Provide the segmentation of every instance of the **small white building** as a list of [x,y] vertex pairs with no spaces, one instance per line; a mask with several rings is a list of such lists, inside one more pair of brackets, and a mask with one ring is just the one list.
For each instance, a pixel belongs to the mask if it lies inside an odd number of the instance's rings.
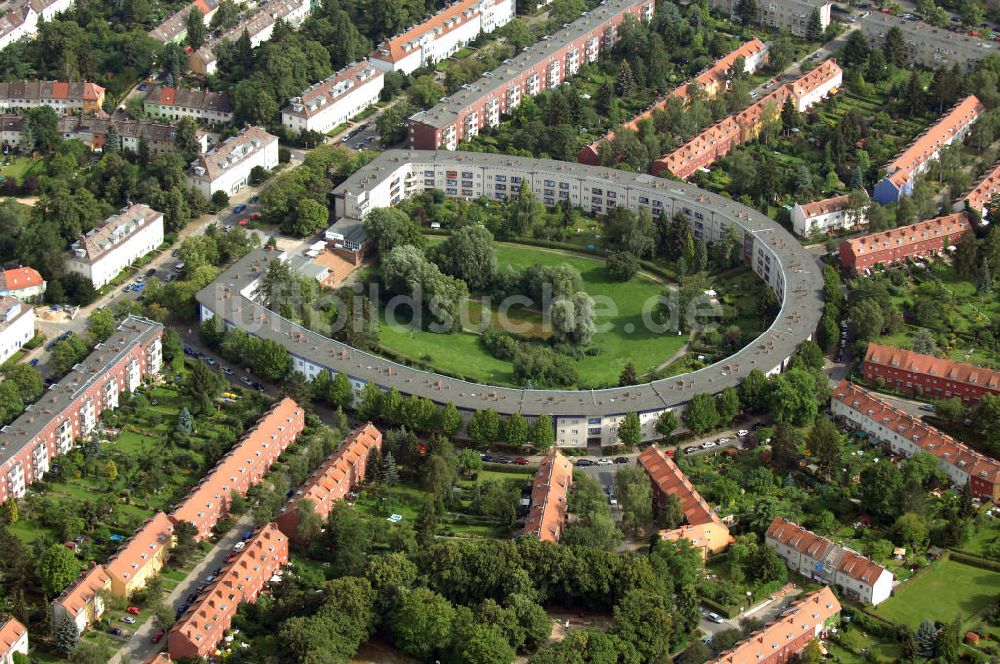
[[278,165],[278,138],[260,127],[254,126],[245,128],[240,134],[227,139],[220,145],[196,159],[189,167],[185,174],[191,187],[198,190],[208,199],[215,191],[223,191],[231,196],[247,185],[251,171],[257,166],[269,171]]
[[[793,229],[796,235],[805,238],[816,235],[829,233],[841,230],[858,228],[866,222],[865,210],[850,210],[848,206],[849,196],[845,194],[818,201],[806,203],[797,203],[794,207],[791,214]],[[866,201],[869,200],[865,192]]]
[[20,654],[27,657],[29,648],[28,633],[24,625],[12,617],[0,618],[0,664],[14,664],[14,653]]
[[44,294],[47,284],[38,271],[30,267],[20,267],[3,270],[0,274],[0,296],[8,296],[15,297],[23,301],[27,301],[40,296]]
[[135,204],[108,219],[100,226],[89,232],[71,246],[66,262],[66,269],[82,275],[91,281],[94,288],[99,288],[110,282],[124,269],[162,244],[164,240],[163,214],[144,204]]
[[891,596],[894,575],[884,567],[854,551],[777,516],[766,531],[765,541],[786,563],[792,571],[821,583],[835,586],[858,601],[876,606]]
[[289,101],[289,105],[282,109],[282,124],[294,135],[308,130],[325,134],[377,102],[384,83],[384,73],[365,59],[348,66],[323,81],[313,85]]
[[5,361],[19,351],[35,334],[35,320],[33,308],[12,297],[2,296],[0,300],[0,363]]

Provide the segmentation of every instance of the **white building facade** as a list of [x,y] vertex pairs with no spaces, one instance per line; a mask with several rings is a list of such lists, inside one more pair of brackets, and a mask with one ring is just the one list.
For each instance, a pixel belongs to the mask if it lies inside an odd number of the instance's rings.
[[0,300],[0,363],[4,362],[20,350],[35,335],[35,316],[32,308],[13,297],[3,296]]
[[419,25],[379,45],[371,56],[372,63],[384,71],[394,71],[408,74],[422,67],[429,66],[449,57],[483,33],[489,33],[513,19],[515,8],[513,0],[463,0],[449,6]]
[[163,214],[144,204],[135,204],[110,218],[72,245],[66,261],[66,270],[80,274],[90,280],[94,288],[100,288],[113,280],[121,271],[161,245],[164,240]]
[[290,100],[289,105],[282,109],[282,123],[290,133],[298,134],[304,131],[327,133],[377,102],[384,83],[384,72],[365,60],[350,65],[323,81],[312,86]]
[[[842,230],[855,229],[866,223],[866,217],[864,209],[852,210],[848,208],[849,198],[847,194],[807,203],[796,203],[791,214],[793,229],[796,235],[805,238],[816,235],[830,233]],[[865,196],[867,202],[867,192]]]
[[278,166],[278,138],[259,127],[248,127],[238,135],[230,138],[192,162],[186,173],[189,184],[209,199],[215,191],[223,191],[230,195],[237,192],[248,184],[251,171],[258,166],[268,171]]

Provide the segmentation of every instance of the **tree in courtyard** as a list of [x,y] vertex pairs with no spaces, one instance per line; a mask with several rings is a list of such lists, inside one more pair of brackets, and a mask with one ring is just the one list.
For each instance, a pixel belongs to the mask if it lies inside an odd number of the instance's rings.
[[525,419],[519,412],[515,412],[504,420],[502,424],[503,439],[511,446],[520,447],[527,443],[528,437],[529,427]]
[[445,645],[450,643],[452,638],[452,626],[455,616],[455,609],[447,599],[429,589],[418,587],[403,592],[398,601],[398,605],[387,622],[390,627],[390,637],[394,645],[404,652],[423,661],[429,661],[442,651]]
[[417,541],[421,546],[426,546],[433,542],[439,519],[438,505],[434,495],[428,493],[424,499],[421,509],[417,516],[415,525],[416,529]]
[[353,404],[354,392],[347,375],[340,371],[332,380],[329,387],[326,395],[326,399],[332,406],[344,409],[350,408]]
[[187,521],[180,521],[174,528],[175,543],[170,550],[170,556],[176,567],[183,567],[187,565],[198,548],[195,538],[198,534],[197,528],[191,523]]
[[879,462],[872,464],[863,470],[860,475],[860,485],[862,493],[862,506],[879,521],[885,524],[893,522],[899,514],[900,508],[900,500],[903,487],[903,480],[901,472],[896,465],[882,458]]
[[639,380],[634,363],[629,361],[622,371],[619,377],[619,386],[626,386],[638,384]]
[[491,444],[499,439],[500,435],[500,417],[494,409],[476,410],[468,423],[468,432],[470,437],[479,449],[486,449]]
[[531,424],[531,440],[534,447],[539,453],[545,453],[555,443],[555,434],[552,420],[549,415],[542,414]]
[[68,656],[78,645],[80,640],[78,630],[74,622],[64,614],[56,625],[52,636],[53,646],[62,654]]
[[666,410],[658,416],[657,421],[655,426],[657,433],[665,438],[671,436],[678,426],[679,425],[676,414],[672,411]]
[[823,655],[818,642],[815,638],[808,643],[799,656],[799,664],[820,664],[823,660]]
[[716,400],[716,405],[719,416],[719,423],[723,425],[728,425],[736,418],[740,411],[740,404],[739,397],[735,389],[731,387],[725,387]]
[[177,433],[183,436],[188,436],[194,433],[194,419],[187,407],[186,406],[181,409],[178,418],[176,428]]
[[807,26],[806,36],[809,41],[817,42],[822,40],[823,36],[823,28],[820,13],[818,8],[814,8],[810,16]]
[[186,39],[190,47],[194,50],[199,49],[205,42],[207,31],[204,20],[204,16],[200,9],[195,4],[191,9],[187,19]]
[[0,520],[6,525],[13,525],[17,523],[19,519],[19,513],[17,504],[14,498],[9,498],[0,505]]
[[611,277],[617,281],[625,282],[629,281],[639,272],[640,266],[639,260],[631,251],[621,251],[610,255],[606,260],[606,268]]
[[382,407],[383,392],[374,382],[368,382],[362,389],[357,410],[360,417],[366,420],[375,420],[380,418],[383,412]]
[[[783,471],[787,471],[797,466],[799,455],[799,448],[803,442],[801,434],[795,429],[780,421],[775,427],[771,436],[771,462],[774,467]],[[762,434],[758,434],[761,440],[767,440]]]
[[297,526],[297,533],[302,542],[306,544],[310,543],[315,536],[319,534],[323,526],[323,522],[321,517],[316,511],[316,507],[314,502],[307,498],[298,501],[296,506]]
[[924,619],[921,623],[917,631],[916,636],[917,650],[919,655],[926,658],[930,658],[934,656],[937,630],[933,622],[928,619]]
[[628,412],[618,427],[618,437],[623,445],[631,447],[638,445],[642,437],[642,429],[638,414],[635,412]]
[[412,221],[405,212],[397,208],[382,207],[374,209],[365,216],[364,223],[366,237],[371,239],[372,245],[381,258],[385,258],[395,247],[404,245],[423,246],[424,241],[418,225]]
[[328,516],[325,530],[320,537],[324,550],[332,552],[331,571],[335,576],[358,576],[363,572],[371,539],[369,522],[348,504],[342,501],[336,501]]
[[450,401],[447,405],[438,411],[438,427],[445,435],[452,436],[458,431],[462,423],[461,415],[454,404]]
[[584,347],[591,339],[596,330],[594,302],[590,295],[583,291],[578,291],[570,297],[564,297],[557,300],[551,306],[552,331],[558,340]]
[[452,233],[445,241],[434,248],[432,258],[444,273],[465,281],[471,291],[480,291],[486,289],[492,282],[497,269],[496,249],[492,233],[484,226],[468,225]]
[[615,476],[616,493],[622,506],[622,523],[625,530],[633,534],[637,532],[652,519],[652,503],[651,486],[648,476],[641,468],[622,468]]
[[694,396],[684,409],[682,419],[687,428],[697,435],[703,434],[718,425],[719,415],[714,397],[709,394],[701,393]]
[[758,6],[756,0],[738,0],[736,11],[737,16],[744,25],[749,25],[757,20],[758,12]]
[[883,52],[886,62],[890,65],[900,68],[906,65],[908,58],[908,50],[903,33],[897,26],[892,26],[886,32],[883,44]]
[[816,460],[818,465],[829,473],[831,469],[841,461],[841,435],[832,421],[825,417],[817,417],[808,435],[806,443],[809,450]]
[[68,548],[61,544],[52,544],[41,554],[36,567],[36,572],[42,583],[42,592],[45,597],[50,598],[57,596],[71,583],[76,579],[80,571],[80,562]]

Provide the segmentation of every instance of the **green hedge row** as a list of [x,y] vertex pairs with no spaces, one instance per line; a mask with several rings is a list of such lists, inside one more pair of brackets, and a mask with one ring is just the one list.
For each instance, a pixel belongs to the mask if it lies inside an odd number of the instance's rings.
[[713,611],[723,616],[724,618],[729,619],[733,618],[738,612],[709,598],[700,595],[699,601]]
[[971,553],[955,549],[949,549],[949,558],[954,561],[960,562],[972,566],[996,572],[1000,572],[1000,561],[990,559]]
[[485,470],[495,471],[509,473],[522,474],[532,476],[536,473],[538,466],[534,465],[521,466],[512,464],[484,463],[482,468]]

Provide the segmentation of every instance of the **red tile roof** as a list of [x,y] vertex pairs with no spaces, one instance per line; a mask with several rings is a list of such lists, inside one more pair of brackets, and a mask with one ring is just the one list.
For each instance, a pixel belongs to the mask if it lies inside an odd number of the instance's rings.
[[95,599],[98,591],[106,589],[110,583],[110,578],[102,565],[97,565],[82,573],[75,582],[65,589],[61,595],[52,603],[63,606],[68,614],[74,617]]
[[757,664],[768,661],[773,655],[805,635],[810,637],[802,642],[802,647],[812,639],[826,621],[840,613],[841,606],[830,588],[826,586],[796,602],[776,621],[769,624],[715,659],[710,661],[714,664]]
[[1000,371],[988,368],[937,357],[875,343],[869,343],[864,362],[910,372],[940,378],[1000,393]]
[[249,487],[257,484],[279,455],[295,440],[304,427],[304,410],[291,398],[285,397],[270,409],[246,435],[231,449],[174,510],[169,517],[176,523],[187,521],[199,528],[199,538],[206,538],[217,521],[224,513],[233,490],[245,496]]
[[271,523],[262,527],[246,544],[236,557],[217,577],[212,584],[172,627],[168,638],[169,650],[172,656],[182,656],[188,651],[186,645],[194,646],[203,655],[211,652],[223,637],[223,633],[228,629],[240,603],[254,601],[259,591],[276,572],[288,562],[288,538],[280,532],[275,524]]
[[0,276],[4,290],[13,291],[31,288],[43,285],[44,280],[38,271],[31,267],[22,267],[4,270]]
[[4,658],[10,655],[14,646],[24,635],[27,631],[24,625],[14,618],[9,616],[5,618],[0,618],[0,650],[0,659]]
[[710,522],[721,525],[721,520],[674,462],[654,446],[649,447],[640,454],[637,460],[639,464],[647,473],[659,492],[665,495],[676,495],[680,502],[682,511],[689,525],[695,525]]
[[777,541],[815,560],[824,560],[834,552],[832,564],[839,571],[870,586],[875,583],[887,569],[877,563],[835,543],[796,524],[776,516],[766,532],[766,537]]
[[843,195],[837,196],[817,201],[800,204],[800,207],[806,219],[841,211],[847,208],[849,196],[847,193]]
[[160,652],[145,660],[144,664],[173,664],[173,661],[170,657],[168,653],[164,652]]
[[[716,61],[713,65],[707,68],[690,81],[686,81],[680,86],[657,101],[648,108],[623,125],[623,129],[637,130],[638,123],[644,119],[652,117],[654,111],[664,109],[671,98],[677,97],[686,101],[688,97],[687,88],[692,83],[696,83],[706,89],[710,89],[719,83],[724,82],[727,75],[738,57],[748,59],[767,48],[759,38],[755,38],[745,43]],[[613,140],[616,132],[612,131],[586,148],[597,154],[602,143]]]
[[113,579],[117,578],[126,586],[147,563],[151,561],[162,548],[170,546],[172,539],[174,527],[169,517],[164,512],[159,512],[146,522],[143,526],[114,556],[105,566],[106,573]]
[[[380,449],[382,444],[382,432],[369,422],[352,432],[331,456],[310,476],[306,482],[293,496],[282,510],[282,515],[291,514],[292,521],[296,521],[295,510],[301,500],[308,499],[313,503],[316,513],[325,519],[329,512],[332,502],[340,499],[348,492],[353,484],[363,478],[354,477],[353,469],[360,460],[367,459],[373,448]],[[278,524],[290,535],[290,524],[279,515]]]
[[525,534],[537,537],[543,541],[558,542],[567,517],[567,494],[572,484],[573,467],[567,458],[556,450],[552,450],[541,462],[534,478],[531,499],[530,511],[526,519]]
[[905,226],[869,234],[861,237],[843,240],[841,244],[842,252],[846,246],[850,253],[856,256],[891,249],[914,246],[934,237],[944,237],[967,231],[972,227],[965,213],[955,213]]
[[970,475],[995,484],[1000,483],[1000,462],[978,452],[919,419],[894,407],[863,388],[844,380],[835,389],[831,397],[868,419],[876,422],[916,445],[945,463],[955,466]]
[[396,62],[404,58],[415,50],[412,44],[429,33],[434,32],[432,39],[439,39],[442,35],[457,29],[479,14],[478,6],[483,0],[460,0],[442,10],[422,23],[378,46],[370,57],[391,62]]
[[976,120],[985,111],[985,107],[975,95],[970,95],[953,107],[934,125],[922,133],[887,166],[889,178],[897,188],[901,188],[918,168],[942,148],[953,140],[954,136]]
[[993,196],[1000,192],[1000,163],[998,163],[988,172],[962,197],[961,201],[965,202],[967,209],[972,209],[981,212],[986,207]]

